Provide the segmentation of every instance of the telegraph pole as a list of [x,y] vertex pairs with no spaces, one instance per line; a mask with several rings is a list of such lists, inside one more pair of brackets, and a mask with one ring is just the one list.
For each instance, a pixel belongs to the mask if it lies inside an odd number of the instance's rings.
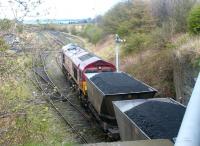
[[116,34],[115,37],[115,41],[116,45],[115,49],[116,57],[116,62],[115,63],[116,67],[116,71],[119,72],[120,59],[119,56],[120,50],[120,46],[121,42],[123,42],[123,40],[121,40],[118,34]]

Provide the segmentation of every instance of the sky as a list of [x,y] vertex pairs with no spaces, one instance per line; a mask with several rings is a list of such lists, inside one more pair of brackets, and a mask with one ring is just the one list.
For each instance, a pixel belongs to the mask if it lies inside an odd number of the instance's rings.
[[[103,14],[107,11],[117,3],[124,0],[40,0],[42,1],[41,5],[38,6],[33,10],[30,11],[32,12],[27,14],[29,15],[25,17],[26,20],[33,19],[70,19],[89,18],[93,18],[98,15]],[[13,19],[15,15],[15,17],[20,17],[23,13],[21,12],[19,6],[14,3],[9,3],[9,0],[0,0],[0,18],[6,18]],[[38,14],[37,17],[35,17],[37,13]],[[31,1],[35,1],[37,0],[33,0]]]

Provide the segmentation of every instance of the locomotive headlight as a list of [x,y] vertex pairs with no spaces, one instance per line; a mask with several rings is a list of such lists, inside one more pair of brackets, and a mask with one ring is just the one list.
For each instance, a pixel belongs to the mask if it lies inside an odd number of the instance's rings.
[[98,70],[101,70],[103,68],[100,66],[99,65]]

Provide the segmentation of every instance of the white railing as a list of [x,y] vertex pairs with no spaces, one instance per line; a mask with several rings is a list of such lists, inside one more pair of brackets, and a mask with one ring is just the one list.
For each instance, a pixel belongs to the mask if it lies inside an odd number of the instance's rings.
[[183,119],[178,135],[175,144],[175,146],[200,146],[200,72],[198,77],[189,102]]

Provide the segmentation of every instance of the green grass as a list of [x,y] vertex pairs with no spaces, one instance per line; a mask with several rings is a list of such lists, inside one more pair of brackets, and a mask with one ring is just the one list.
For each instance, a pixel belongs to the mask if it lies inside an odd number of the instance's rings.
[[0,102],[1,100],[0,108],[1,112],[9,113],[12,115],[0,120],[0,127],[2,128],[9,129],[2,136],[0,141],[0,145],[35,145],[47,146],[61,145],[63,141],[67,141],[69,144],[75,140],[71,135],[71,133],[66,131],[66,125],[60,121],[56,113],[51,109],[47,103],[39,104],[35,104],[33,101],[37,99],[44,98],[40,92],[34,86],[29,77],[29,74],[31,70],[31,56],[21,56],[14,58],[0,58],[0,62],[2,63],[0,67],[0,76],[1,74],[0,83]]

